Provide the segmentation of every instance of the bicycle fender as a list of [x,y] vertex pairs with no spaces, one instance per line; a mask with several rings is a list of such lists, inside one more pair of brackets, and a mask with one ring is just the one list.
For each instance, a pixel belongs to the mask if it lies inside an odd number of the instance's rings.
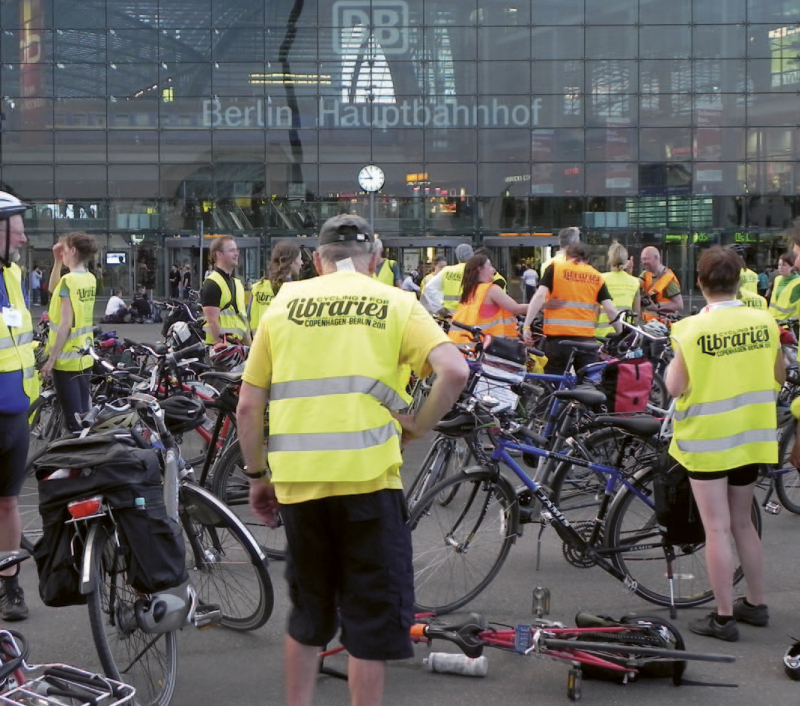
[[99,531],[103,529],[100,522],[95,521],[91,525],[86,539],[81,567],[80,593],[85,595],[91,593],[94,589],[94,575],[92,571],[93,563],[93,548],[95,545],[95,537]]

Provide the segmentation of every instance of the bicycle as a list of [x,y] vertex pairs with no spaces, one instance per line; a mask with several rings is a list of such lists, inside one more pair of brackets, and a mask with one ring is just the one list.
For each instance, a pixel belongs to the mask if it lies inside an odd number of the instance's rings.
[[[144,425],[106,433],[111,438],[128,438],[141,448],[162,448],[163,495],[166,515],[181,526],[185,537],[185,560],[190,580],[172,589],[153,592],[140,591],[131,584],[132,558],[120,525],[119,511],[112,506],[113,493],[103,489],[69,502],[69,544],[76,567],[80,568],[79,591],[87,597],[92,633],[104,671],[111,678],[134,682],[142,704],[167,705],[173,694],[177,670],[176,630],[190,623],[203,628],[218,622],[235,630],[253,630],[266,623],[272,612],[274,597],[265,557],[255,540],[231,510],[214,495],[195,484],[164,421],[164,413],[152,395],[135,394],[115,410],[126,419],[134,409]],[[41,477],[40,491],[47,500],[42,506],[43,516],[66,502],[49,474],[60,458],[43,456],[37,463],[37,476]],[[105,407],[95,406],[83,421],[88,431]]]
[[[565,546],[565,557],[574,565],[586,568],[598,566],[623,583],[629,591],[652,603],[670,608],[673,617],[677,607],[699,606],[714,598],[706,576],[702,543],[673,546],[664,540],[664,533],[655,519],[652,485],[658,467],[646,467],[629,476],[619,469],[544,450],[546,440],[505,416],[495,414],[477,401],[463,409],[463,415],[481,423],[478,415],[494,416],[496,441],[490,465],[473,467],[435,485],[412,507],[409,522],[413,533],[416,606],[420,610],[443,614],[463,606],[484,590],[498,573],[522,529],[519,495],[501,472],[501,465],[520,480],[532,498],[542,506],[541,526],[552,525]],[[541,484],[530,478],[511,456],[510,452],[528,453],[541,458],[554,458],[607,478],[596,516],[591,525],[573,524],[559,509]],[[757,502],[753,503],[753,521],[760,533],[761,523]],[[442,495],[453,495],[447,506],[437,502]],[[733,582],[740,581],[744,573],[738,567]],[[526,437],[527,443],[517,441],[517,436]]]

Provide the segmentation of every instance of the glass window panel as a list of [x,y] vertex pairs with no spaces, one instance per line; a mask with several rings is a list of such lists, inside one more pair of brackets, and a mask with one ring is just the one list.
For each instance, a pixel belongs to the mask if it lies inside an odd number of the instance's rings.
[[532,19],[535,24],[548,25],[552,25],[575,24],[583,22],[584,14],[584,0],[533,0],[532,5]]
[[[342,54],[333,51],[333,36],[331,30],[319,30],[319,38],[317,34],[317,30],[312,28],[295,28],[294,33],[294,38],[289,48],[287,59],[290,64],[294,61],[316,61],[319,57],[329,61],[341,61]],[[281,49],[286,39],[287,29],[284,25],[276,31],[268,28],[265,33],[265,57],[267,61],[271,61],[280,66],[280,55]],[[341,39],[337,45],[341,49]]]
[[107,66],[103,64],[82,64],[76,63],[64,64],[56,63],[54,73],[54,94],[56,98],[78,98],[86,96],[106,96],[106,72]]
[[643,129],[639,131],[639,150],[640,160],[644,162],[667,161],[687,161],[692,159],[693,152],[692,134],[690,128],[678,128],[674,129],[663,128],[659,129]]
[[159,34],[155,28],[142,28],[138,29],[108,29],[106,38],[107,54],[107,61],[115,63],[139,63],[156,62],[158,58],[158,50]]
[[736,23],[745,21],[745,0],[719,0],[716,2],[696,2],[693,6],[693,22],[698,23],[720,24],[727,23]]
[[[233,4],[226,0],[212,0],[212,27],[241,26],[263,26],[265,20],[264,3],[246,3],[242,5]],[[316,15],[316,3],[305,2],[300,16],[310,15]],[[278,7],[282,3],[273,3]]]
[[100,29],[91,30],[87,29],[77,30],[67,29],[58,29],[55,33],[55,41],[53,61],[69,63],[76,62],[104,63],[106,59],[106,29]]
[[586,159],[594,161],[630,161],[637,159],[637,128],[630,128],[623,125],[615,125],[611,124],[602,129],[589,129],[585,130],[586,148]]
[[213,63],[186,63],[164,62],[159,65],[159,83],[164,86],[172,86],[176,97],[207,96],[212,95],[211,82]]
[[199,163],[209,161],[211,157],[211,132],[204,130],[168,130],[160,132],[160,157],[162,161],[175,163],[184,162],[195,162]]
[[729,60],[717,59],[697,59],[693,65],[693,91],[698,92],[734,92],[742,89],[745,79],[745,61],[734,59]]
[[[372,161],[378,164],[385,162],[400,162],[406,155],[410,162],[421,162],[424,158],[424,137],[426,132],[423,128],[415,129],[400,129],[389,128],[372,131],[371,156]],[[454,131],[449,131],[444,134],[449,134]]]
[[107,134],[108,154],[109,162],[128,163],[157,163],[159,159],[158,144],[158,133],[154,130],[121,129],[119,130],[109,130]]
[[586,32],[587,58],[601,58],[636,59],[638,52],[638,34],[635,27],[615,26],[609,27],[605,26],[597,27],[588,26]]
[[797,146],[800,138],[800,131],[795,128],[749,128],[747,132],[747,155],[748,159],[773,160],[795,160],[799,151]]
[[4,101],[5,118],[2,122],[2,129],[3,133],[19,130],[25,130],[50,129],[53,124],[53,118],[54,100],[49,98],[16,99]]
[[143,63],[132,64],[116,63],[111,62],[108,66],[107,74],[107,94],[120,99],[138,99],[142,97],[159,97],[163,88],[158,85],[158,64],[154,63],[147,64]]
[[[464,148],[464,159],[474,159],[476,142],[478,151],[477,155],[481,162],[490,161],[504,161],[512,163],[522,163],[529,166],[531,158],[531,133],[529,129],[500,129],[496,130],[478,130],[476,141],[474,132],[466,132],[458,142],[454,142],[451,147],[450,160],[458,161],[458,147]],[[427,157],[431,159],[431,152],[427,151]],[[434,159],[442,159],[438,154]],[[515,166],[515,173],[520,170]],[[529,173],[529,169],[524,170]]]
[[747,0],[747,20],[752,23],[765,22],[796,23],[798,10],[796,0]]
[[94,99],[62,99],[54,102],[54,118],[53,123],[55,127],[78,128],[104,128],[106,124],[106,100],[102,98]]
[[693,140],[695,160],[704,162],[740,160],[745,158],[745,132],[744,128],[716,127],[711,124],[704,127],[696,127],[693,132]]
[[[298,130],[292,131],[275,129],[267,131],[267,161],[284,163],[294,155],[303,162],[314,162],[318,160],[318,135],[316,130]],[[300,154],[297,149],[297,145],[303,150]]]
[[507,61],[485,61],[480,64],[480,91],[485,94],[493,94],[497,93],[530,95],[531,89],[531,65],[529,61]]
[[587,126],[596,127],[609,122],[616,124],[635,122],[637,118],[637,96],[632,94],[612,92],[607,90],[602,86],[598,86],[587,98]]
[[54,26],[59,29],[101,28],[105,26],[105,13],[97,10],[91,11],[82,3],[70,2],[55,2],[53,5],[53,12]]
[[111,195],[123,195],[127,198],[156,198],[161,195],[159,189],[159,169],[157,165],[129,165],[110,165],[108,169],[109,191]]
[[664,3],[659,0],[641,0],[639,8],[639,19],[642,24],[649,24],[660,25],[682,23],[689,23],[692,18],[692,6],[703,3],[692,2],[692,0],[672,0],[668,3]]
[[548,60],[567,59],[579,59],[584,57],[584,31],[582,27],[560,27],[556,26],[542,27],[536,26],[533,30],[531,46],[531,58],[536,59]]
[[530,57],[531,45],[530,27],[481,27],[478,32],[479,52],[479,59],[489,60],[501,57],[511,60],[526,59]]
[[52,63],[53,59],[53,34],[52,30],[29,27],[26,31],[5,29],[0,35],[0,54],[4,63],[22,63],[35,66]]
[[212,140],[213,158],[215,162],[248,161],[255,159],[263,162],[265,144],[264,131],[259,129],[252,129],[248,130],[218,130],[212,131]]
[[710,26],[700,25],[693,28],[692,52],[695,57],[725,57],[729,58],[744,57],[746,50],[745,28],[741,25],[729,26]]
[[585,61],[585,68],[587,79],[587,86],[590,92],[597,93],[613,92],[622,93],[634,93],[638,87],[639,62],[615,59],[613,60]]
[[532,93],[535,95],[546,94],[582,93],[584,86],[584,62],[580,60],[570,61],[534,61],[531,68],[532,80]]
[[627,25],[632,26],[638,23],[638,12],[637,3],[633,2],[613,3],[604,2],[603,0],[586,0],[585,5],[587,24],[598,25]]
[[563,95],[543,95],[534,97],[532,103],[539,108],[535,116],[534,127],[544,128],[555,127],[576,127],[583,126],[585,101],[583,94],[575,94],[571,90]]
[[481,3],[482,12],[480,16],[480,21],[483,26],[494,26],[517,27],[529,25],[531,17],[531,3],[518,1],[516,2]]
[[32,163],[53,164],[54,155],[53,150],[53,132],[48,130],[42,131],[4,131],[3,140],[3,164],[26,163]]
[[58,164],[55,168],[55,189],[60,198],[71,199],[90,199],[105,198],[107,194],[107,165],[70,164]]
[[797,93],[759,93],[752,96],[752,103],[748,111],[747,121],[751,125],[776,126],[797,126],[797,113],[798,97]]
[[252,62],[263,61],[265,57],[265,34],[262,26],[257,26],[222,29],[216,29],[212,31],[212,59],[216,61],[237,62]]
[[691,34],[689,26],[669,25],[667,26],[642,26],[639,31],[639,42],[642,58],[681,58],[691,55]]
[[318,131],[319,153],[320,162],[328,162],[367,163],[369,159],[371,142],[370,130],[362,130],[322,129]]
[[277,87],[274,83],[268,88],[265,82],[278,80],[271,71],[265,71],[265,63],[220,63],[212,69],[212,94],[216,96],[247,96],[254,95],[263,97]]
[[156,129],[158,125],[159,102],[155,96],[143,96],[132,100],[113,97],[108,101],[107,106],[108,116],[107,121],[109,129]]
[[50,164],[36,165],[11,165],[3,164],[0,176],[5,183],[12,185],[14,189],[24,200],[33,199],[51,199],[54,195],[54,166]]
[[[159,102],[159,126],[166,130],[176,129],[183,130],[193,128],[204,128],[219,127],[225,119],[225,110],[228,106],[227,102],[223,103],[210,98],[181,98],[176,96],[171,102]],[[238,119],[241,120],[241,113]]]
[[692,98],[690,94],[680,93],[678,94],[648,94],[639,96],[640,106],[640,112],[639,123],[640,127],[661,126],[667,127],[690,126],[692,121]]
[[[22,3],[16,2],[11,3],[0,3],[0,27],[9,29],[14,28],[18,28],[23,26]],[[36,29],[53,27],[52,16],[52,3],[40,3],[37,12],[31,12],[31,16],[27,20],[27,26]]]
[[197,175],[203,173],[203,168],[207,173],[206,179],[199,179],[203,183],[210,182],[211,165],[185,164],[166,164],[162,163],[159,168],[160,187],[162,195],[166,198],[178,198],[179,202],[180,223],[171,224],[177,229],[194,228],[199,207],[197,200],[201,194],[209,192],[210,188],[195,189],[198,181]]
[[[175,0],[159,0],[159,25],[165,28],[180,29],[188,26],[204,27],[209,26],[211,18],[211,0],[190,0],[186,2],[179,2]],[[187,11],[190,11],[191,20],[187,23]]]
[[66,163],[104,163],[106,159],[106,132],[99,130],[77,129],[73,130],[63,130],[55,131],[55,164]]
[[735,126],[745,124],[745,104],[740,95],[712,94],[697,94],[694,99],[695,111],[695,124],[700,127],[709,125]]

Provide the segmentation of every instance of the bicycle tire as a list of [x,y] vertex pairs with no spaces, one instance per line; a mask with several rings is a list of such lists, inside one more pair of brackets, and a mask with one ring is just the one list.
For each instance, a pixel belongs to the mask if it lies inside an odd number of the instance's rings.
[[218,497],[232,510],[253,536],[266,555],[273,560],[285,560],[287,552],[287,542],[285,532],[279,516],[279,526],[275,529],[266,526],[254,513],[249,504],[249,480],[244,474],[244,461],[238,441],[233,441],[212,469],[212,493]]
[[[471,456],[465,441],[440,434],[434,441],[409,489],[406,494],[406,502],[411,509],[429,489],[446,478],[454,475],[460,471],[464,465],[465,460]],[[453,488],[450,492],[441,495],[437,501],[441,504],[446,504],[452,500],[458,488]]]
[[[491,470],[457,474],[431,487],[412,509],[409,521],[412,533],[415,606],[418,611],[444,614],[455,610],[470,602],[488,586],[500,570],[517,536],[519,521],[519,510],[515,493],[509,482]],[[442,494],[453,494],[453,500],[444,506],[437,501]]]
[[775,490],[781,503],[786,509],[795,514],[800,514],[800,471],[793,466],[789,461],[794,446],[797,422],[793,420],[786,427],[780,430],[779,441],[778,467],[775,472],[774,476]]
[[661,410],[667,410],[672,399],[667,390],[665,382],[662,376],[654,370],[652,383],[648,401],[651,406]]
[[94,588],[88,595],[88,606],[91,631],[102,667],[107,677],[128,683],[136,688],[136,703],[140,706],[168,706],[175,690],[178,660],[176,632],[169,632],[158,636],[147,634],[138,629],[128,630],[121,627],[120,615],[143,595],[128,585],[125,561],[112,530],[102,527],[94,535],[92,552],[93,564],[91,568]]
[[222,615],[221,624],[237,631],[253,631],[265,624],[271,615],[274,605],[274,594],[265,556],[259,549],[256,541],[234,514],[219,498],[197,485],[182,483],[179,489],[180,501],[180,518],[186,537],[187,566],[191,580],[202,602],[219,605]]
[[[673,600],[664,565],[665,561],[664,546],[661,540],[654,509],[626,488],[617,495],[609,513],[605,535],[605,547],[616,567],[636,585],[635,594],[656,605],[671,606]],[[674,603],[676,607],[690,607],[702,605],[712,600],[713,596],[706,568],[704,543],[674,546],[676,557],[673,563],[673,575]],[[644,494],[652,498],[653,479],[658,471],[653,468],[643,472],[636,481],[635,487]],[[761,518],[757,501],[753,497],[752,518],[760,537],[761,531]],[[734,585],[741,581],[744,575],[740,565],[734,571],[733,581]]]
[[[637,437],[616,428],[611,427],[599,429],[576,439],[569,453],[584,460],[618,469],[628,477],[656,462],[661,452],[661,445],[655,439]],[[577,465],[561,462],[555,472],[551,485],[551,499],[571,523],[592,521],[595,517],[601,504],[608,476]]]

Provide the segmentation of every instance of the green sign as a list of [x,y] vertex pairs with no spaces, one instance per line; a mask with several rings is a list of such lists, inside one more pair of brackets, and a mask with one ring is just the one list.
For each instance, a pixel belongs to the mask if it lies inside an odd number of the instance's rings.
[[734,241],[737,243],[754,243],[758,242],[758,238],[757,234],[748,232],[734,232]]

